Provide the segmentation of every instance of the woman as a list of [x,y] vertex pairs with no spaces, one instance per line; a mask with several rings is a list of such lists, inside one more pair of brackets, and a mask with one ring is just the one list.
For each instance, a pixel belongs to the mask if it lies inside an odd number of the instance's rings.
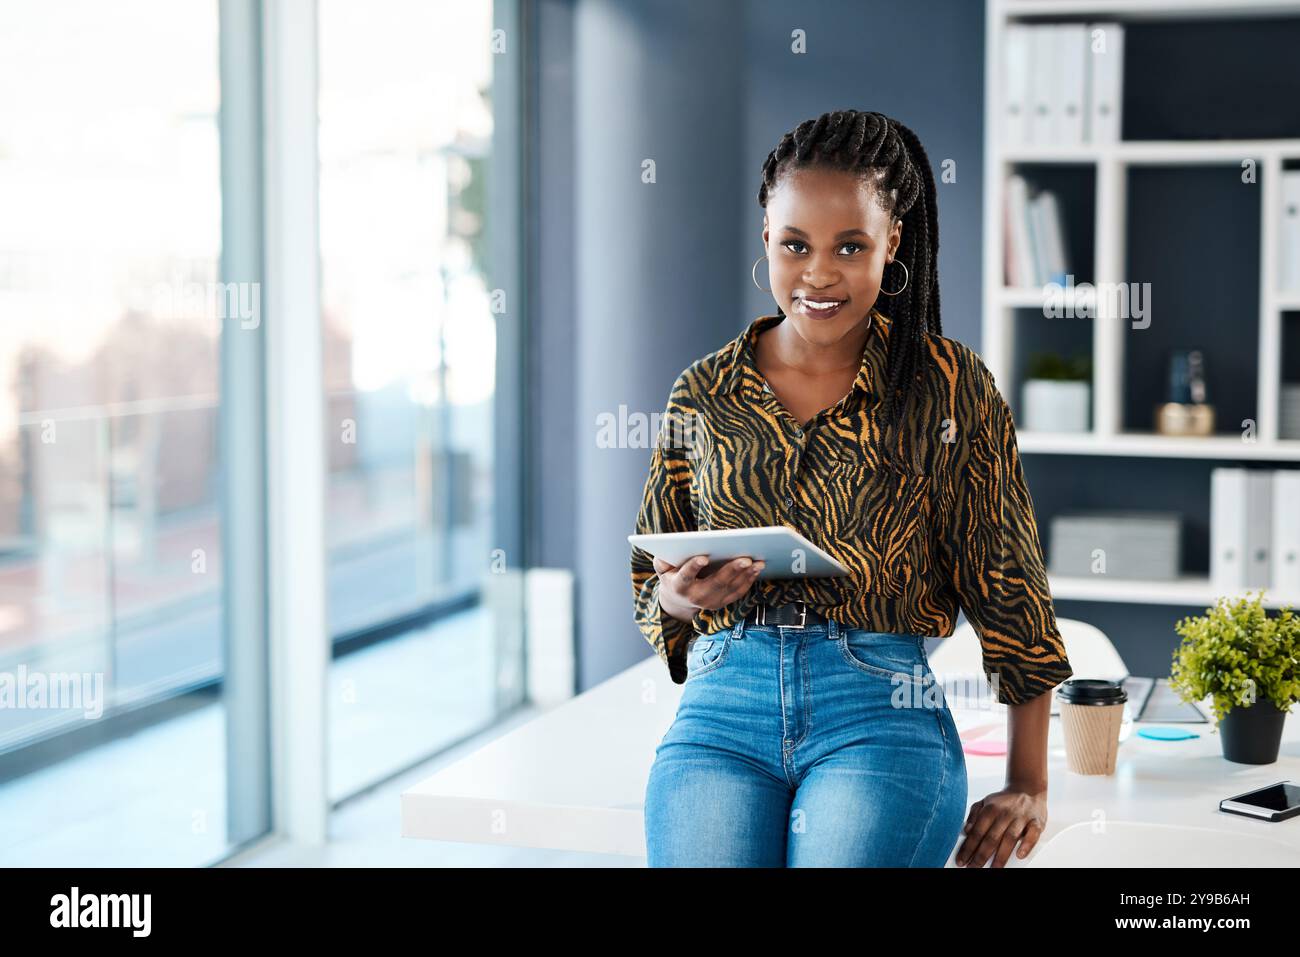
[[[758,195],[775,315],[759,317],[735,340],[687,367],[672,388],[637,523],[639,533],[789,524],[851,569],[847,578],[757,580],[761,564],[738,558],[705,575],[703,556],[672,567],[634,546],[631,561],[635,619],[684,692],[674,721],[658,748],[645,795],[645,823],[649,866],[942,866],[955,849],[960,866],[999,866],[1033,848],[1046,822],[1048,690],[1073,674],[1054,618],[1030,496],[1023,480],[1010,410],[976,353],[941,334],[937,273],[938,227],[935,182],[926,154],[913,131],[878,112],[836,111],[798,125],[767,158]],[[967,808],[967,773],[956,727],[926,658],[924,636],[951,636],[960,606],[980,635],[985,673],[1010,715],[1007,785]]]

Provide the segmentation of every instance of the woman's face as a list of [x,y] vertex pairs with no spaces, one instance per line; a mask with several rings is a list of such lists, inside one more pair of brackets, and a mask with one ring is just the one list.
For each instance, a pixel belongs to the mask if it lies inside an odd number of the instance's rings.
[[[890,216],[874,201],[874,186],[851,173],[813,167],[792,171],[779,180],[767,203],[762,239],[768,254],[771,293],[801,337],[814,342],[833,343],[857,325],[877,302],[884,268],[892,259],[901,239],[901,220],[890,223]],[[818,307],[817,302],[830,302],[830,307]]]

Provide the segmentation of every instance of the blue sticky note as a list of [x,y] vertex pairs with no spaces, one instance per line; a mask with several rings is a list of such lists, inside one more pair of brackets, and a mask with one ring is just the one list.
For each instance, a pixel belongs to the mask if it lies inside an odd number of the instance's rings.
[[1156,740],[1175,741],[1199,737],[1199,735],[1183,728],[1167,727],[1149,727],[1139,729],[1137,734],[1142,737]]

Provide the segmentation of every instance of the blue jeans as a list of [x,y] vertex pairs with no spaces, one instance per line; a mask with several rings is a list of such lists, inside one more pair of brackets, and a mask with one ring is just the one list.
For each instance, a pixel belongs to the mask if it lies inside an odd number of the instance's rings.
[[687,677],[673,724],[660,742],[648,780],[643,810],[649,867],[944,866],[955,848],[967,811],[967,772],[957,728],[927,660],[922,636],[865,631],[832,621],[803,629],[738,622],[733,628],[695,638],[688,652]]

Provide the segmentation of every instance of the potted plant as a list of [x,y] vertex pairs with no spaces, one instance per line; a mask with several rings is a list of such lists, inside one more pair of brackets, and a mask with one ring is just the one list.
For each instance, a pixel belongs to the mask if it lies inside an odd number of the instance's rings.
[[1285,719],[1293,702],[1300,700],[1300,620],[1287,605],[1271,618],[1262,604],[1263,590],[1257,595],[1231,600],[1222,596],[1204,615],[1184,618],[1175,626],[1183,641],[1174,655],[1170,684],[1183,700],[1194,703],[1212,696],[1214,714],[1223,732],[1221,743],[1226,760],[1249,764],[1267,764],[1277,761]]
[[1091,359],[1086,354],[1067,359],[1054,352],[1036,352],[1029,357],[1026,380],[1022,392],[1024,410],[1023,425],[1027,430],[1047,432],[1085,432],[1089,430]]

